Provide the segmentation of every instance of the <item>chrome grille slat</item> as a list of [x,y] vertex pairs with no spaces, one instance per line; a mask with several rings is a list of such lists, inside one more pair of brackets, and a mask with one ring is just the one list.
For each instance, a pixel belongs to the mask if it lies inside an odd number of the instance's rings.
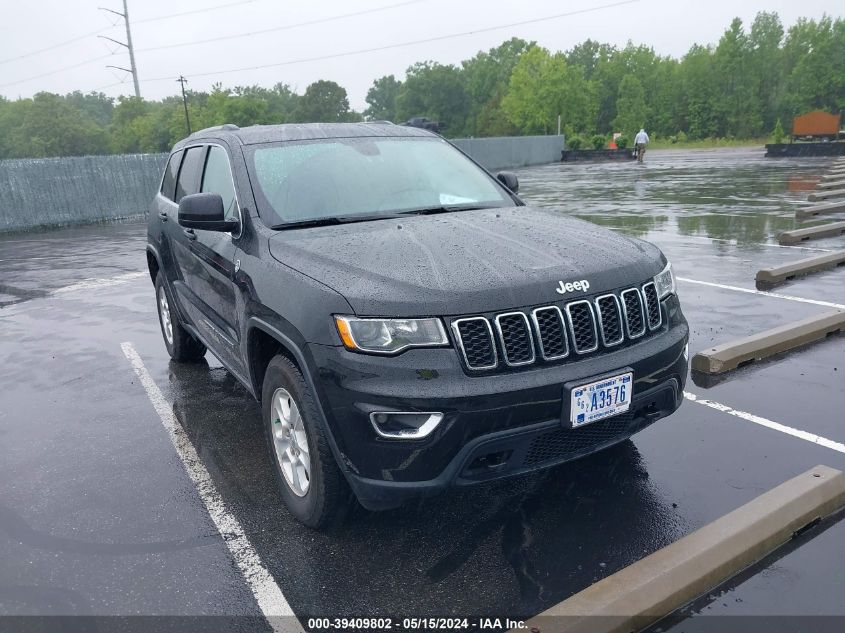
[[622,315],[618,299],[615,295],[610,294],[600,296],[595,299],[596,308],[596,312],[598,319],[598,328],[601,334],[603,344],[607,347],[615,346],[623,342],[624,338],[624,333],[622,323]]
[[574,348],[577,354],[585,354],[594,351],[598,348],[598,334],[596,326],[596,322],[591,303],[585,299],[568,303],[565,307],[566,313]]
[[528,318],[523,312],[511,312],[499,314],[495,318],[496,328],[506,364],[513,367],[530,364],[535,361],[534,343]]
[[650,282],[642,285],[642,291],[645,302],[645,306],[649,329],[654,330],[658,328],[662,325],[662,311],[654,282]]
[[491,327],[489,322],[486,318],[479,316],[454,320],[452,326],[456,340],[468,368],[472,370],[485,370],[494,369],[498,364],[498,357]]
[[632,288],[624,290],[620,293],[624,318],[629,338],[633,339],[638,338],[644,334],[646,330],[646,324],[643,306],[642,298],[637,288]]
[[556,306],[547,306],[532,310],[531,314],[537,336],[541,357],[547,361],[561,360],[569,355],[569,349],[564,318],[560,308]]

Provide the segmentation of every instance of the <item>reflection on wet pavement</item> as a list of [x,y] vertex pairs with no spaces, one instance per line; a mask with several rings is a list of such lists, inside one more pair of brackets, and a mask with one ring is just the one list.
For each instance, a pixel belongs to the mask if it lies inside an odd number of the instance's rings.
[[520,196],[532,204],[560,207],[564,212],[638,236],[661,230],[683,235],[735,240],[743,245],[764,242],[778,232],[797,227],[793,217],[795,206],[806,200],[806,192],[787,186],[797,179],[810,181],[829,160],[808,158],[785,161],[764,158],[762,148],[712,151],[653,151],[643,166],[633,163],[557,164],[520,170]]

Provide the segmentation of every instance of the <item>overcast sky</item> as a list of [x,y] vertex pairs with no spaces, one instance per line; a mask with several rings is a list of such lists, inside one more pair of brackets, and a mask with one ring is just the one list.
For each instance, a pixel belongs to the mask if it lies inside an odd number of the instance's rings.
[[[514,36],[536,41],[551,50],[565,50],[588,38],[623,46],[628,39],[655,47],[656,52],[680,57],[694,43],[715,43],[734,16],[749,24],[758,11],[777,11],[786,27],[800,17],[842,16],[843,0],[628,0],[521,0],[517,2],[493,2],[489,0],[316,0],[308,3],[266,0],[128,0],[142,96],[153,99],[177,93],[179,87],[172,77],[185,74],[192,89],[208,89],[215,81],[231,86],[285,82],[301,93],[310,82],[321,79],[335,80],[348,90],[352,107],[360,110],[373,79],[391,73],[401,78],[409,65],[422,59],[454,64]],[[0,0],[0,93],[9,98],[26,97],[40,91],[65,92],[99,90],[113,96],[132,93],[131,78],[124,72],[105,68],[106,64],[130,67],[125,49],[100,38],[96,34],[126,41],[121,19],[97,9],[99,5],[122,11],[121,0]],[[272,32],[191,45],[187,43],[271,29]],[[351,52],[429,39],[443,39],[357,54]],[[32,55],[28,54],[76,38],[74,42]],[[251,70],[233,70],[272,64],[277,66]],[[450,38],[444,36],[481,31]]]

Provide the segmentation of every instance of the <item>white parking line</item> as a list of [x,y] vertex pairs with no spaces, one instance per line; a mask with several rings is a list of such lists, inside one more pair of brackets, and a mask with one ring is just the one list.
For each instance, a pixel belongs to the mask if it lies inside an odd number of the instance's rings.
[[86,290],[98,289],[117,285],[149,275],[144,271],[135,271],[121,274],[107,278],[90,278],[60,288],[54,291],[55,294]]
[[815,434],[781,424],[760,416],[732,408],[726,405],[700,397],[692,393],[684,391],[684,395],[686,399],[719,411],[739,418],[786,434],[845,454],[845,444],[831,440]]
[[137,375],[172,442],[185,468],[208,512],[229,550],[234,561],[252,592],[261,611],[274,631],[281,633],[302,632],[301,628],[280,588],[262,562],[237,519],[229,513],[208,472],[199,457],[191,441],[177,420],[170,405],[152,378],[131,342],[123,342],[120,347]]
[[845,304],[839,304],[831,302],[800,297],[790,295],[734,286],[682,277],[676,277],[677,280],[682,282],[702,285],[727,290],[782,299],[845,310]]

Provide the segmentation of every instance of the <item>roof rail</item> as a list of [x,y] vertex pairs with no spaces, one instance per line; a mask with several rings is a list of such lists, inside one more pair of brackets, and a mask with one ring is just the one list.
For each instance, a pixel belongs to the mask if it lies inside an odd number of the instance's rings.
[[375,121],[371,121],[365,122],[370,124],[387,125],[395,125],[392,121],[386,120],[373,120]]
[[204,133],[216,131],[231,131],[240,130],[239,126],[232,124],[227,123],[222,125],[209,127],[194,132],[189,136],[193,137]]

